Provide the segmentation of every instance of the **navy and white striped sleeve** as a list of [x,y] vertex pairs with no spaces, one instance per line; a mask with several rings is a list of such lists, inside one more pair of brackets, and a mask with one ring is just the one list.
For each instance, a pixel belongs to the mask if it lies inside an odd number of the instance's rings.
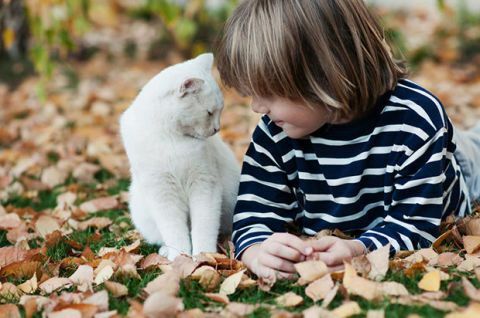
[[234,211],[232,240],[235,245],[236,258],[240,258],[243,251],[252,245],[264,241],[275,232],[286,232],[285,225],[295,219],[295,209],[297,204],[288,185],[287,175],[282,165],[281,155],[276,152],[277,146],[274,139],[268,129],[267,122],[268,118],[264,117],[260,120],[259,124],[253,134],[251,142],[244,158],[236,207]]
[[433,127],[429,126],[428,138],[415,146],[412,153],[401,160],[395,166],[396,173],[392,190],[392,200],[390,204],[385,206],[386,215],[383,221],[373,228],[363,233],[357,240],[361,241],[369,250],[374,250],[389,243],[391,244],[390,254],[393,255],[400,250],[412,250],[420,248],[430,247],[439,235],[440,223],[444,213],[445,183],[446,176],[445,172],[451,162],[452,152],[448,149],[449,139],[449,127],[444,120],[439,120]]

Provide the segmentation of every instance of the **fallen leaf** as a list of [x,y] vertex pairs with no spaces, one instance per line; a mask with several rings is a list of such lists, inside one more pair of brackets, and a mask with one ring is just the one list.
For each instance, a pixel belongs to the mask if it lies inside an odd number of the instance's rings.
[[78,229],[82,231],[86,230],[89,227],[93,227],[98,229],[102,229],[112,224],[112,220],[106,217],[94,217],[85,221],[78,223]]
[[366,317],[367,318],[384,318],[385,316],[385,311],[382,309],[378,309],[380,310],[368,310]]
[[75,309],[67,308],[68,309],[59,310],[61,311],[52,312],[48,314],[48,318],[82,318],[82,314],[81,311]]
[[389,268],[389,260],[390,242],[388,244],[366,255],[367,259],[370,261],[371,269],[367,277],[372,280],[379,281],[383,280]]
[[359,314],[361,313],[361,309],[357,302],[351,301],[347,301],[349,302],[345,302],[340,306],[331,311],[336,316],[341,318],[346,317],[348,317]]
[[470,299],[475,301],[480,302],[480,290],[477,289],[466,277],[462,277],[462,283],[465,293]]
[[21,284],[16,287],[26,294],[29,294],[33,293],[37,290],[38,286],[37,277],[35,272],[32,277],[32,278]]
[[224,309],[220,314],[220,316],[225,317],[244,317],[250,315],[258,307],[257,305],[247,304],[235,302],[230,302]]
[[40,284],[39,287],[42,292],[46,294],[49,294],[56,290],[60,289],[61,288],[66,288],[71,286],[72,282],[68,278],[58,277],[53,277],[49,279]]
[[166,317],[164,318],[174,317],[181,311],[185,308],[181,299],[162,292],[158,291],[149,296],[144,303],[143,310],[144,314],[148,317],[157,318]]
[[313,306],[301,312],[303,313],[303,318],[317,318],[321,317],[324,318],[338,318],[338,316],[331,312],[325,309],[318,306]]
[[69,277],[70,281],[76,286],[78,290],[84,292],[88,290],[92,290],[93,276],[94,275],[92,266],[87,265],[80,265],[76,271]]
[[300,285],[304,285],[309,283],[320,278],[328,273],[328,269],[327,265],[323,262],[319,260],[310,260],[312,261],[307,261],[294,264],[295,269],[299,273],[300,277],[299,282]]
[[440,272],[437,270],[433,271],[432,271],[425,274],[418,284],[418,288],[428,291],[438,291],[440,288],[440,281],[441,283]]
[[109,281],[105,281],[104,284],[106,289],[115,297],[119,297],[128,295],[128,288],[124,285],[120,283],[116,282]]
[[87,213],[94,213],[100,211],[112,209],[117,208],[118,204],[117,196],[110,196],[108,197],[104,197],[95,199],[82,203],[79,207],[81,210]]
[[220,287],[219,294],[228,295],[235,293],[236,289],[240,282],[245,271],[246,270],[242,270],[226,278],[222,283]]
[[153,294],[158,291],[162,291],[165,294],[173,296],[177,295],[179,291],[180,283],[180,278],[179,273],[173,270],[160,275],[156,278],[148,283],[144,289],[148,294]]
[[11,318],[21,318],[21,315],[19,310],[17,306],[13,304],[3,304],[5,305],[0,305],[0,317]]
[[322,299],[331,291],[334,286],[334,284],[330,274],[326,274],[328,275],[325,275],[321,278],[316,280],[308,285],[305,290],[306,295],[312,299],[315,302]]
[[9,213],[0,216],[0,230],[6,230],[18,227],[22,222],[19,216],[15,213]]
[[378,298],[380,295],[379,289],[377,283],[361,277],[357,276],[357,275],[353,267],[349,263],[345,263],[345,272],[343,278],[343,284],[344,286],[350,294],[361,296],[368,300],[372,300]]
[[210,299],[217,302],[225,304],[227,304],[230,302],[228,296],[223,294],[215,293],[205,293],[204,295]]
[[95,279],[94,281],[96,285],[99,285],[111,278],[114,272],[113,268],[109,265],[106,265],[96,274]]
[[480,316],[480,304],[478,303],[472,302],[467,308],[460,310],[462,311],[450,313],[445,316],[445,318],[476,318]]
[[54,218],[50,216],[46,215],[41,215],[37,220],[35,224],[35,228],[37,232],[42,236],[40,237],[46,238],[47,235],[56,231],[60,229],[60,227],[58,221]]
[[98,292],[97,292],[90,296],[84,299],[82,303],[87,304],[95,305],[99,310],[100,311],[106,311],[108,310],[109,302],[108,292],[106,290],[102,290]]
[[285,294],[280,296],[275,299],[276,303],[280,306],[287,307],[294,307],[299,305],[303,303],[303,298],[293,292],[288,292]]
[[165,257],[161,256],[157,253],[153,253],[148,255],[144,258],[140,264],[140,269],[145,269],[149,267],[159,265],[170,264],[171,262]]
[[213,267],[209,266],[202,266],[198,268],[192,273],[191,278],[195,280],[198,280],[201,286],[207,291],[212,291],[216,289],[220,284],[221,280],[221,278],[217,271]]
[[463,241],[464,247],[467,253],[470,254],[471,254],[477,251],[480,247],[480,236],[470,236],[466,235],[468,236],[463,236]]

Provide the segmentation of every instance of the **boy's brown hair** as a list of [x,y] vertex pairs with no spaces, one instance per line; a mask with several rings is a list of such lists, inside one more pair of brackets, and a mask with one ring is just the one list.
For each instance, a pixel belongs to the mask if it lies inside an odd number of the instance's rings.
[[383,31],[376,18],[368,9],[363,0],[245,0],[240,3],[226,23],[223,35],[218,45],[217,64],[222,80],[226,86],[236,88],[242,95],[267,96],[274,95],[295,100],[299,100],[311,106],[326,105],[327,109],[334,110],[335,118],[346,117],[354,119],[360,117],[369,111],[378,97],[395,86],[400,78],[406,76],[406,70],[393,57],[384,37]]

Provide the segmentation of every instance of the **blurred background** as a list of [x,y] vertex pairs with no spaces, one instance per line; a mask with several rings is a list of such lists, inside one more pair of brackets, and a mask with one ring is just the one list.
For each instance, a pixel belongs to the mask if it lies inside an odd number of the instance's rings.
[[[153,76],[166,66],[214,49],[216,40],[223,24],[236,5],[237,0],[94,0],[0,0],[0,200],[6,201],[11,193],[33,195],[38,191],[76,182],[97,182],[106,183],[116,179],[128,179],[128,165],[118,134],[118,116],[131,102],[141,87]],[[388,39],[394,48],[395,54],[408,62],[411,78],[429,89],[441,99],[455,125],[468,128],[480,119],[480,1],[453,0],[401,1],[369,0],[369,4],[381,18]],[[222,136],[231,146],[240,161],[250,139],[250,134],[258,119],[249,108],[249,100],[238,96],[235,91],[224,89],[226,106],[222,119]]]

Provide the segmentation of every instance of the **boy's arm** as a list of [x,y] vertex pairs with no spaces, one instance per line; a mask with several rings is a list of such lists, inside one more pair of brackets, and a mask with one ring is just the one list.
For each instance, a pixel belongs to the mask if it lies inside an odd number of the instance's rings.
[[262,242],[276,232],[286,232],[285,225],[289,222],[293,222],[295,218],[296,201],[288,185],[288,180],[285,170],[282,165],[282,160],[278,150],[279,144],[287,141],[280,139],[281,131],[273,138],[267,125],[269,121],[268,117],[263,116],[253,134],[252,139],[244,159],[241,176],[237,203],[234,211],[232,240],[235,245],[236,256],[238,259],[244,250],[254,244]]
[[439,228],[443,214],[452,211],[444,211],[444,196],[447,164],[451,164],[447,159],[452,153],[447,150],[448,138],[447,129],[443,127],[430,137],[420,148],[416,150],[399,166],[392,189],[392,201],[390,205],[386,206],[387,214],[383,221],[373,228],[363,233],[357,240],[361,242],[370,250],[374,250],[391,242],[391,255],[400,250],[412,250],[430,246],[439,235]]

